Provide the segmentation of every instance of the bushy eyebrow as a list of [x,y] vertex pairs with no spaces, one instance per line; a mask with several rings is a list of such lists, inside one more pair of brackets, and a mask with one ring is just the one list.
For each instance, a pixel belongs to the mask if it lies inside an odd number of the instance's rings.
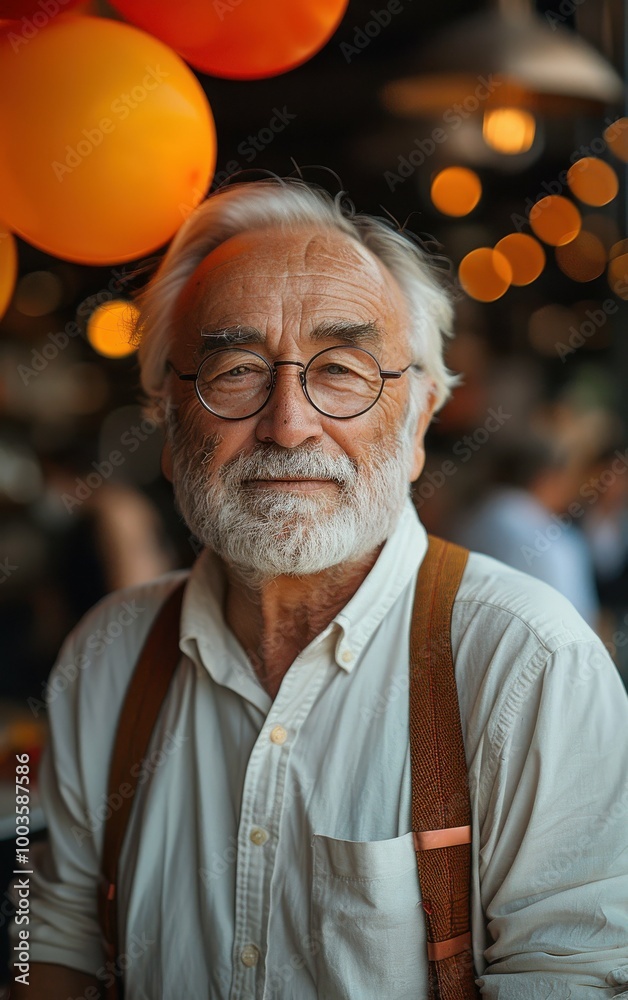
[[[373,346],[381,346],[382,334],[376,323],[370,322],[357,324],[349,320],[328,323],[324,322],[317,325],[310,333],[310,339],[315,342],[334,340],[354,345],[369,344]],[[215,329],[204,327],[200,330],[201,341],[196,352],[197,357],[201,357],[210,351],[222,346],[245,346],[249,344],[263,344],[266,338],[258,328],[240,325],[234,325]]]
[[309,336],[315,341],[330,340],[338,340],[358,346],[365,343],[375,346],[380,346],[382,339],[382,334],[376,323],[372,322],[357,324],[350,321],[342,321],[330,323],[322,323],[316,326]]

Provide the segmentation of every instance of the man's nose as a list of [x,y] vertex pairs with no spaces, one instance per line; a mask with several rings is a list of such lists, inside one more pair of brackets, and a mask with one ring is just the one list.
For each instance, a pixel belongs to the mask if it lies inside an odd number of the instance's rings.
[[287,448],[297,447],[308,441],[319,439],[323,435],[322,417],[309,401],[304,392],[300,376],[304,370],[296,364],[284,364],[280,362],[276,368],[275,385],[269,401],[259,415],[255,436],[262,442],[272,442]]

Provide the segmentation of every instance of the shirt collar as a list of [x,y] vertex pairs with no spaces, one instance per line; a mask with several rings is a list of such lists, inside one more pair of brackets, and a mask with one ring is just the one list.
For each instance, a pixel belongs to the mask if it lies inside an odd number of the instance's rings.
[[350,673],[361,653],[377,627],[400,595],[411,581],[415,579],[427,549],[427,534],[409,497],[394,531],[385,543],[375,564],[355,594],[333,620],[340,626],[341,633],[336,644],[335,657],[338,666]]
[[[427,549],[427,534],[409,497],[395,529],[383,546],[377,561],[357,591],[321,635],[316,637],[310,645],[319,644],[324,637],[332,636],[332,654],[338,667],[350,674],[363,650],[377,627],[399,596],[416,576]],[[234,661],[239,664],[240,682],[258,687],[252,668],[244,656],[240,645],[225,624],[223,610],[226,580],[222,563],[210,550],[203,550],[191,570],[184,596],[181,617],[180,650],[196,662],[201,662],[215,680],[224,684],[232,673]]]

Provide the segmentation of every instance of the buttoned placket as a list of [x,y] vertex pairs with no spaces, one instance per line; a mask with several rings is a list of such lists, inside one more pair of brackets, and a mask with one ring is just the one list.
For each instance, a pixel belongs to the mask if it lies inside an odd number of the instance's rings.
[[272,880],[278,851],[282,810],[294,804],[286,794],[286,778],[289,772],[290,754],[301,729],[319,693],[338,668],[333,658],[334,638],[331,633],[338,628],[332,624],[295,660],[285,676],[250,756],[244,782],[238,839],[235,912],[235,927],[231,1000],[254,997],[258,1000],[270,1000],[270,993],[265,989],[267,938]]

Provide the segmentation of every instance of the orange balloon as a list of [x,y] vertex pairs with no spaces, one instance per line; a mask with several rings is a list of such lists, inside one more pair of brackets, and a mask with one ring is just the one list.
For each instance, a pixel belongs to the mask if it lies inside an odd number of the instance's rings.
[[213,116],[201,87],[190,69],[166,45],[131,26],[102,18],[59,16],[15,54],[5,37],[0,43],[0,92],[12,96],[0,105],[0,189],[4,197],[3,214],[8,226],[34,245],[57,257],[88,264],[108,264],[134,259],[158,248],[176,232],[189,208],[203,199],[214,169],[216,144]]
[[304,63],[324,46],[340,24],[349,0],[176,0],[113,0],[115,7],[128,19],[166,42],[195,67],[210,75],[234,79],[257,79],[278,75]]
[[0,224],[0,320],[6,311],[13,295],[17,276],[17,251],[14,237],[5,227]]

